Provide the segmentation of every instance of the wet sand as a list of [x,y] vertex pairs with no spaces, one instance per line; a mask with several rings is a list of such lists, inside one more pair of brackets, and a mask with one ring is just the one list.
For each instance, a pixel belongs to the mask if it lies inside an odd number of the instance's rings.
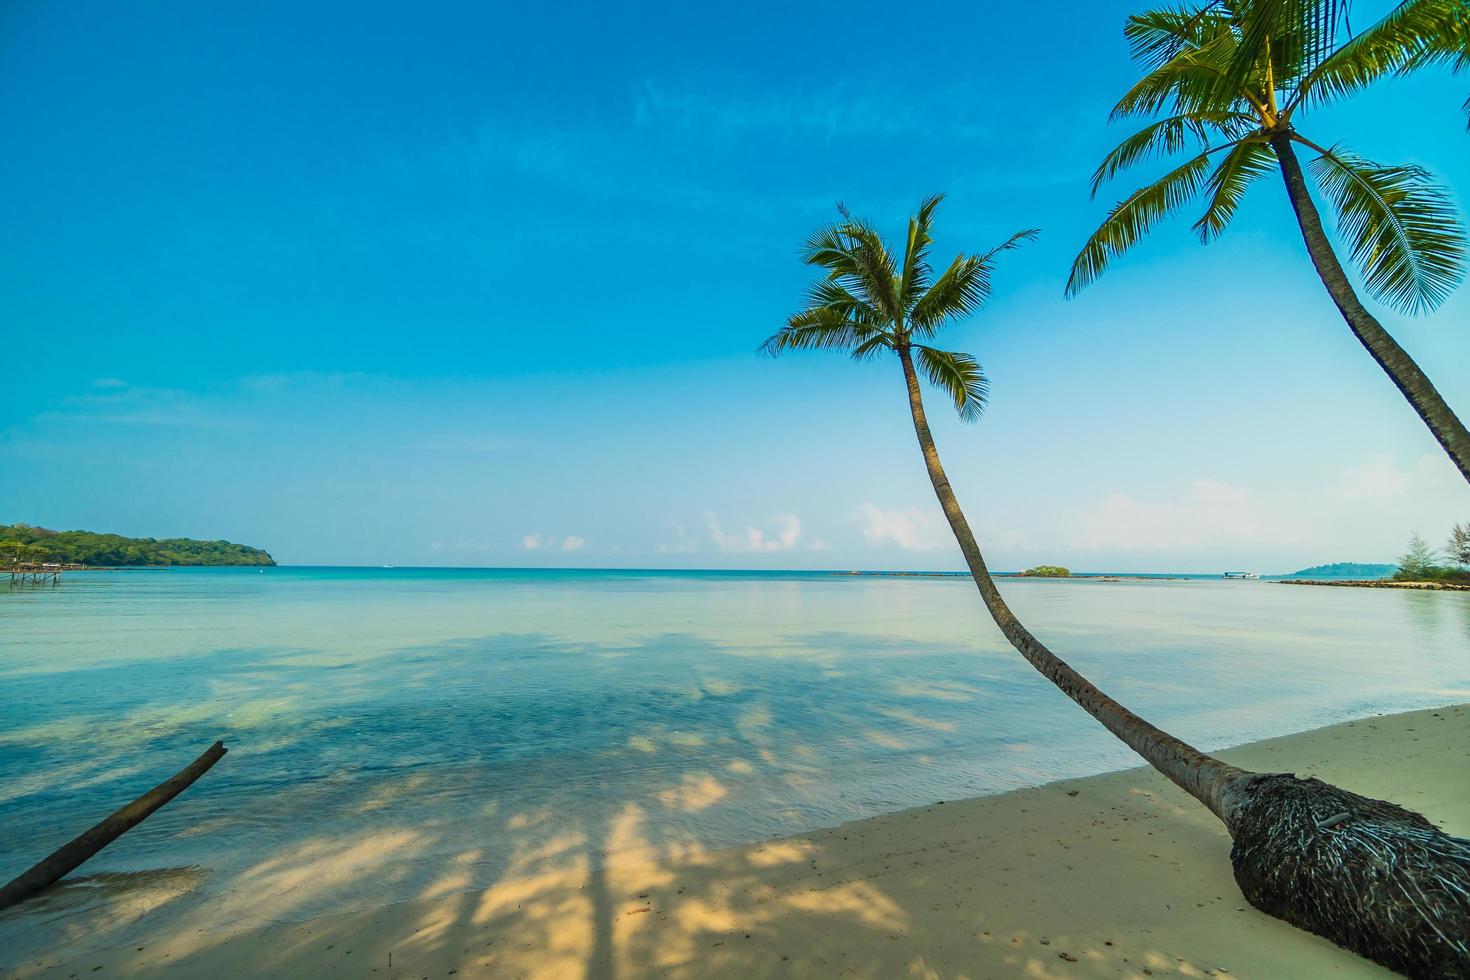
[[[1247,907],[1230,875],[1228,838],[1210,814],[1150,770],[1137,769],[972,800],[929,805],[792,838],[715,851],[686,847],[656,851],[642,840],[635,806],[613,828],[614,852],[605,868],[592,868],[577,841],[554,841],[522,862],[542,871],[469,894],[456,893],[451,879],[417,902],[234,933],[229,922],[200,920],[148,936],[123,950],[88,952],[85,932],[61,928],[50,956],[3,965],[5,977],[167,976],[224,979],[239,977],[955,977],[1203,976],[1297,978],[1389,976],[1382,968]],[[1312,775],[1419,810],[1454,834],[1470,835],[1470,705],[1358,720],[1229,750],[1221,756],[1247,768]]]

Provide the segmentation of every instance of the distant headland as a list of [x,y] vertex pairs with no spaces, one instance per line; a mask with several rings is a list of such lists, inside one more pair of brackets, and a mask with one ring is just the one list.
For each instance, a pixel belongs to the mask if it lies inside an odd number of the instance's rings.
[[1288,577],[1301,578],[1375,579],[1391,577],[1398,569],[1398,565],[1392,564],[1339,562],[1335,563],[1318,565],[1289,573]]
[[135,538],[80,530],[58,531],[22,524],[0,525],[0,563],[54,563],[102,568],[115,567],[221,566],[274,566],[277,562],[264,550],[222,540],[204,541],[185,538]]

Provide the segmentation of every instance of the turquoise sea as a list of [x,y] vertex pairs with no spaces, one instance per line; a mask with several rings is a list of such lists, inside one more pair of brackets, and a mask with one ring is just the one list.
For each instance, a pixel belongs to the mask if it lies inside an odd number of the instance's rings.
[[[0,591],[0,878],[5,880],[223,738],[231,752],[194,787],[86,865],[81,881],[0,917],[0,944],[18,955],[44,944],[48,926],[81,922],[98,944],[118,943],[170,915],[248,926],[484,887],[579,852],[595,863],[611,849],[634,846],[662,853],[748,842],[929,802],[984,794],[1133,765],[1136,759],[1021,661],[993,628],[969,580],[781,573],[274,568],[69,573],[59,587]],[[1147,718],[1207,749],[1376,713],[1470,700],[1470,594],[1297,587],[1250,580],[1049,581],[1003,580],[1017,613],[1065,658]]]

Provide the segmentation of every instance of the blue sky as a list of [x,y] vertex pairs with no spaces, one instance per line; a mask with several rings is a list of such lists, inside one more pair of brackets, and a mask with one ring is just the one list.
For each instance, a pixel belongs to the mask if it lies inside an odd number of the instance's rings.
[[[68,3],[10,0],[0,21],[0,314],[9,371],[0,410],[0,522],[243,540],[295,563],[749,567],[958,567],[913,443],[896,364],[853,365],[832,354],[765,360],[753,351],[798,303],[807,275],[795,246],[841,199],[895,235],[919,198],[943,189],[939,251],[979,250],[1028,225],[1043,229],[1039,242],[1004,258],[992,307],[951,332],[951,346],[975,352],[993,380],[992,410],[975,427],[944,419],[935,430],[954,481],[998,568],[1057,561],[1084,570],[1279,570],[1328,560],[1392,560],[1413,528],[1437,542],[1470,513],[1470,494],[1412,413],[1347,332],[1308,265],[1278,181],[1261,181],[1222,241],[1202,249],[1182,219],[1167,225],[1075,301],[1061,297],[1070,258],[1132,176],[1091,202],[1087,179],[1102,153],[1129,132],[1106,114],[1133,74],[1119,28],[1133,5],[870,7],[846,5],[524,5]],[[1302,122],[1305,131],[1383,161],[1421,163],[1470,199],[1463,76],[1394,81]],[[1437,314],[1412,320],[1373,307],[1462,413],[1470,411],[1470,296],[1463,288]]]

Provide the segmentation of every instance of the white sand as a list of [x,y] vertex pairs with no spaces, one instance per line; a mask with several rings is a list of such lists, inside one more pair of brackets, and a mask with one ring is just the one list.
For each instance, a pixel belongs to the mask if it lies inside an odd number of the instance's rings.
[[[559,870],[505,882],[480,893],[447,895],[380,909],[231,934],[226,923],[153,935],[123,950],[89,954],[78,939],[43,960],[7,964],[7,976],[336,977],[816,977],[931,978],[1145,976],[1309,978],[1387,976],[1387,971],[1246,906],[1231,877],[1228,839],[1214,817],[1150,770],[1139,769],[973,800],[913,809],[795,838],[709,852],[656,853],[641,841],[636,808],[613,831],[618,852],[606,869],[589,868],[583,851],[569,846]],[[1229,750],[1222,757],[1248,768],[1313,775],[1418,810],[1454,834],[1470,835],[1470,705],[1363,720]],[[536,859],[557,867],[557,843]]]

